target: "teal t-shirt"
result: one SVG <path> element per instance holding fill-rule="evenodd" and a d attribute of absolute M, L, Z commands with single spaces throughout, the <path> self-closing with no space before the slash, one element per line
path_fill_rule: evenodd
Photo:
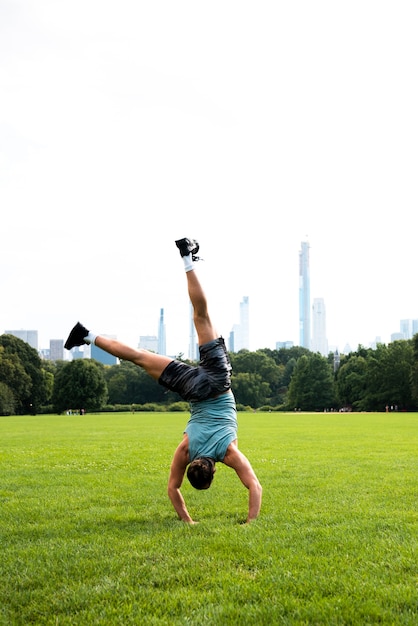
<path fill-rule="evenodd" d="M 209 457 L 217 461 L 223 461 L 228 447 L 237 437 L 237 420 L 235 398 L 230 390 L 216 398 L 190 403 L 191 415 L 185 430 L 188 436 L 190 462 L 199 457 Z"/>

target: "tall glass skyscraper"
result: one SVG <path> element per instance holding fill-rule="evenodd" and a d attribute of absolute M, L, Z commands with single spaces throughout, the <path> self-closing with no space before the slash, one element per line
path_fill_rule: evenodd
<path fill-rule="evenodd" d="M 312 311 L 313 316 L 312 319 L 312 341 L 311 350 L 314 352 L 318 352 L 324 356 L 328 356 L 328 345 L 326 333 L 326 310 L 324 300 L 323 298 L 314 298 L 313 302 Z"/>
<path fill-rule="evenodd" d="M 240 304 L 240 323 L 234 325 L 229 337 L 229 350 L 232 352 L 238 352 L 243 349 L 249 349 L 249 296 L 244 296 L 242 301 Z"/>
<path fill-rule="evenodd" d="M 310 299 L 310 283 L 309 260 L 309 242 L 302 242 L 299 254 L 299 322 L 300 346 L 310 349 L 311 312 Z"/>
<path fill-rule="evenodd" d="M 160 310 L 160 314 L 158 332 L 158 354 L 162 355 L 166 355 L 166 331 L 164 319 L 164 310 L 162 307 Z"/>

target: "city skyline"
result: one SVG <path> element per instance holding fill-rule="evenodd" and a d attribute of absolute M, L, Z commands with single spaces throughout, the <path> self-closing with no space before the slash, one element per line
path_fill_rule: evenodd
<path fill-rule="evenodd" d="M 330 352 L 337 351 L 341 354 L 356 350 L 359 344 L 352 346 L 347 343 L 342 347 L 335 345 L 328 345 L 326 333 L 326 314 L 324 298 L 314 298 L 312 304 L 313 313 L 312 322 L 311 351 L 320 353 L 324 356 Z M 49 339 L 49 347 L 38 345 L 38 331 L 34 329 L 17 329 L 15 330 L 5 330 L 3 334 L 11 334 L 25 341 L 39 352 L 44 359 L 51 350 L 56 354 L 62 354 L 64 359 L 70 358 L 69 353 L 63 349 L 64 338 Z M 397 340 L 410 339 L 418 332 L 418 318 L 399 319 L 399 329 L 391 332 L 389 341 L 384 341 L 377 335 L 366 344 L 360 344 L 367 348 L 375 348 L 377 343 L 387 344 Z M 140 335 L 135 346 L 157 352 L 161 343 L 161 338 L 157 335 Z M 266 348 L 275 349 L 301 345 L 293 340 L 283 339 L 270 340 L 269 345 L 259 346 L 253 350 Z M 79 358 L 85 352 L 90 357 L 90 350 L 87 345 L 71 353 L 73 358 Z M 243 304 L 249 306 L 249 296 L 244 296 L 240 304 L 241 312 Z M 232 324 L 231 335 L 238 328 L 240 324 Z M 196 355 L 187 357 L 193 360 L 198 359 L 198 351 L 196 346 Z M 161 314 L 164 318 L 162 307 L 160 310 L 160 323 L 159 328 L 161 328 Z M 247 326 L 246 332 L 251 333 L 251 327 Z M 182 352 L 177 352 L 170 356 L 176 356 Z M 243 318 L 248 320 L 246 311 Z M 118 335 L 108 335 L 116 339 Z M 165 323 L 163 325 L 165 341 Z M 324 349 L 325 344 L 328 350 Z"/>
<path fill-rule="evenodd" d="M 268 345 L 259 346 L 254 349 L 271 348 L 272 344 L 283 346 L 298 345 L 319 353 L 325 356 L 331 352 L 337 352 L 341 354 L 357 349 L 359 343 L 353 346 L 347 342 L 344 346 L 328 344 L 326 309 L 324 298 L 320 297 L 311 298 L 310 245 L 308 241 L 301 241 L 299 252 L 299 343 L 287 338 L 271 340 Z M 42 355 L 55 354 L 64 354 L 59 358 L 69 359 L 84 356 L 95 358 L 106 364 L 111 364 L 101 350 L 93 350 L 88 347 L 67 355 L 63 349 L 63 339 L 50 339 L 48 347 L 38 347 L 38 330 L 6 330 L 5 333 L 13 334 L 31 345 Z M 250 301 L 249 296 L 243 296 L 239 304 L 239 323 L 231 324 L 228 336 L 228 349 L 232 352 L 237 352 L 242 349 L 250 349 L 250 337 L 251 333 L 250 318 Z M 140 335 L 136 347 L 153 351 L 162 354 L 168 354 L 166 350 L 166 328 L 164 307 L 159 307 L 158 330 L 156 335 Z M 387 343 L 401 339 L 410 339 L 418 330 L 418 319 L 411 318 L 399 320 L 399 330 L 390 333 L 390 341 L 382 341 L 380 337 L 376 335 L 365 347 L 375 347 L 377 343 Z M 189 301 L 189 331 L 188 358 L 192 360 L 199 360 L 199 351 L 193 319 L 193 309 Z M 180 350 L 170 355 L 174 357 L 186 353 Z"/>

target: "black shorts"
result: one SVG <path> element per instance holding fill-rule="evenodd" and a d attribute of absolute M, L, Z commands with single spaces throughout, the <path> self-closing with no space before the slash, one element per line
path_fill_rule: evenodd
<path fill-rule="evenodd" d="M 231 388 L 231 373 L 232 369 L 223 338 L 220 337 L 199 347 L 200 361 L 198 366 L 194 366 L 175 360 L 169 363 L 160 377 L 158 383 L 170 390 L 176 392 L 186 401 L 202 401 L 225 392 Z"/>

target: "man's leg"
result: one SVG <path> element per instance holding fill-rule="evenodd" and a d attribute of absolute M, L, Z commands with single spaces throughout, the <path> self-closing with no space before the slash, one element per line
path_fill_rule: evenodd
<path fill-rule="evenodd" d="M 195 270 L 195 262 L 199 258 L 195 256 L 199 249 L 199 245 L 195 240 L 183 239 L 175 242 L 183 259 L 186 273 L 188 291 L 193 310 L 193 317 L 198 339 L 199 346 L 207 343 L 219 337 L 216 330 L 213 325 L 209 316 L 206 296 L 201 285 Z"/>
<path fill-rule="evenodd" d="M 198 344 L 201 345 L 205 344 L 219 337 L 215 327 L 213 326 L 208 312 L 207 299 L 195 270 L 192 270 L 186 273 L 188 291 L 193 310 L 193 317 L 194 323 L 198 337 Z"/>
<path fill-rule="evenodd" d="M 116 340 L 98 335 L 94 343 L 103 350 L 122 360 L 129 361 L 142 368 L 154 379 L 158 380 L 162 373 L 169 363 L 174 360 L 169 356 L 161 355 L 142 349 L 134 349 Z"/>
<path fill-rule="evenodd" d="M 100 335 L 96 335 L 87 329 L 78 322 L 72 330 L 65 344 L 65 348 L 69 350 L 73 347 L 93 343 L 100 348 L 110 354 L 122 360 L 129 361 L 141 367 L 153 378 L 158 380 L 166 367 L 173 359 L 164 355 L 160 355 L 141 349 L 134 349 L 121 342 Z"/>

